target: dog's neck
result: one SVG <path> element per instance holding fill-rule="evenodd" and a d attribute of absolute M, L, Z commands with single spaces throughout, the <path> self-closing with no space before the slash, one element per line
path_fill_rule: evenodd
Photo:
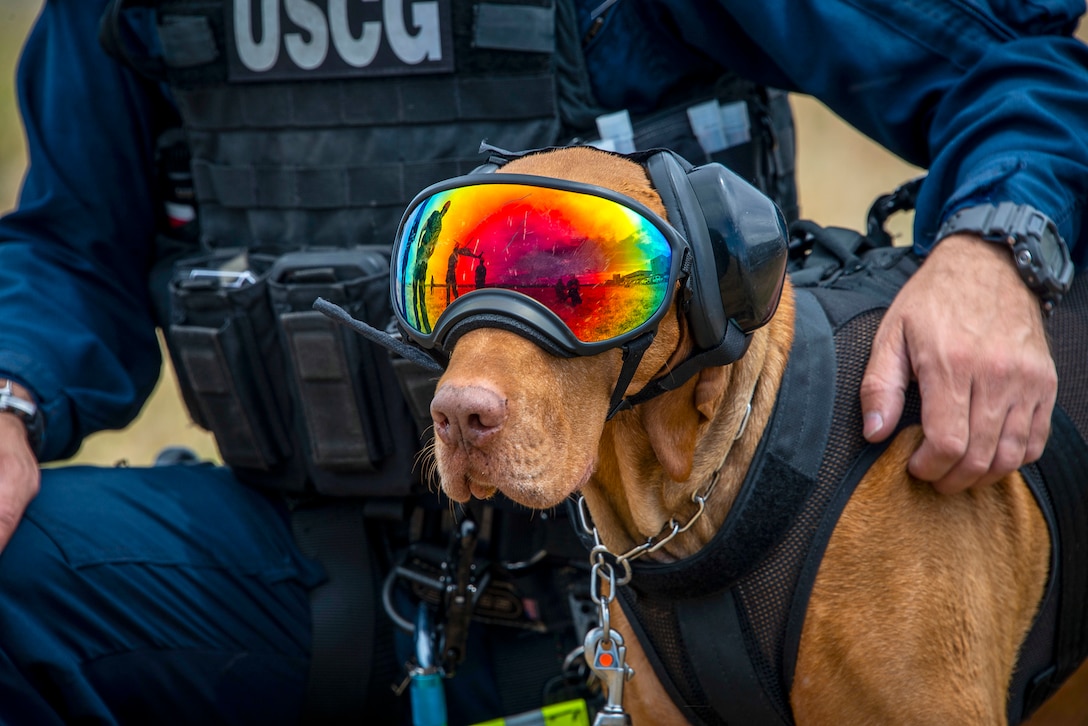
<path fill-rule="evenodd" d="M 616 417 L 606 428 L 601 443 L 597 471 L 584 489 L 585 500 L 605 546 L 616 555 L 650 540 L 658 541 L 673 528 L 673 522 L 684 527 L 699 509 L 692 496 L 705 494 L 712 480 L 718 478 L 706 502 L 706 509 L 692 526 L 644 559 L 672 562 L 694 554 L 712 538 L 724 520 L 740 488 L 772 412 L 792 341 L 794 317 L 791 298 L 768 325 L 755 332 L 746 355 L 723 371 L 725 391 L 711 419 L 700 425 L 690 476 L 679 483 L 668 476 L 650 446 L 643 417 L 654 414 L 643 405 Z M 697 382 L 693 380 L 664 396 L 685 397 L 690 400 Z"/>

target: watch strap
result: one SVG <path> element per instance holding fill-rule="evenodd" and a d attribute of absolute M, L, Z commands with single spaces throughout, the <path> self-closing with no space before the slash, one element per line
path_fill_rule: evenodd
<path fill-rule="evenodd" d="M 937 240 L 956 232 L 972 232 L 978 234 L 988 241 L 1005 243 L 1012 246 L 1020 234 L 1032 234 L 1041 237 L 1049 222 L 1048 217 L 1030 205 L 1017 204 L 1012 202 L 1003 202 L 996 205 L 984 204 L 960 209 L 946 220 L 937 235 Z"/>
<path fill-rule="evenodd" d="M 1040 299 L 1044 312 L 1049 314 L 1068 290 L 1072 282 L 1074 270 L 1068 250 L 1055 225 L 1046 215 L 1030 205 L 1002 202 L 996 205 L 984 204 L 960 209 L 948 218 L 938 231 L 937 241 L 955 233 L 970 233 L 979 235 L 983 240 L 1007 246 L 1011 251 L 1014 263 L 1023 281 Z"/>
<path fill-rule="evenodd" d="M 8 412 L 14 414 L 24 422 L 31 447 L 37 454 L 44 428 L 44 420 L 40 410 L 36 403 L 28 398 L 18 395 L 14 390 L 13 380 L 7 379 L 0 379 L 0 413 Z"/>

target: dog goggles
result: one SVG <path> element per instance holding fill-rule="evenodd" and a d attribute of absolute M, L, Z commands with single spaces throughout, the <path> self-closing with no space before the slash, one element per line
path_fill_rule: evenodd
<path fill-rule="evenodd" d="M 404 216 L 392 252 L 391 292 L 394 311 L 408 336 L 424 348 L 443 348 L 449 333 L 469 317 L 511 318 L 519 330 L 527 327 L 544 336 L 566 354 L 587 355 L 618 346 L 656 327 L 669 308 L 688 245 L 676 230 L 649 209 L 630 198 L 596 186 L 543 177 L 511 174 L 476 174 L 436 184 L 417 196 Z"/>

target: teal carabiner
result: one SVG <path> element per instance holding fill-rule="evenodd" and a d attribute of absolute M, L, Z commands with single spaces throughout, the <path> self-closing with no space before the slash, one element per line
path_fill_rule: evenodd
<path fill-rule="evenodd" d="M 434 634 L 432 618 L 424 602 L 418 604 L 415 626 L 415 665 L 410 671 L 410 700 L 413 726 L 447 726 L 447 714 L 442 673 L 434 664 L 433 641 Z"/>

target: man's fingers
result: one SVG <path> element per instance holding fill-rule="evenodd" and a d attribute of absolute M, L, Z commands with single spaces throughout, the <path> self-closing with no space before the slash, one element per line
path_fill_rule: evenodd
<path fill-rule="evenodd" d="M 1051 421 L 1056 395 L 1051 395 L 1046 401 L 1035 408 L 1033 414 L 1029 438 L 1022 464 L 1035 462 L 1042 456 L 1051 431 Z"/>
<path fill-rule="evenodd" d="M 1033 426 L 1033 416 L 1037 406 L 1021 405 L 1009 411 L 989 469 L 979 481 L 980 484 L 989 484 L 1014 471 L 1028 461 L 1026 457 Z"/>
<path fill-rule="evenodd" d="M 941 493 L 955 493 L 973 486 L 989 485 L 1040 456 L 1048 436 L 1055 387 L 1049 358 L 1040 365 L 1030 362 L 994 363 L 995 353 L 987 357 L 990 366 L 975 374 L 967 381 L 938 376 L 933 382 L 924 384 L 929 396 L 923 395 L 923 425 L 925 439 L 910 461 L 910 474 L 932 483 Z M 971 370 L 966 360 L 955 367 Z M 937 401 L 937 406 L 927 405 L 925 401 Z M 956 415 L 960 411 L 966 412 L 966 416 Z"/>
<path fill-rule="evenodd" d="M 972 392 L 969 437 L 964 453 L 942 477 L 931 480 L 935 489 L 946 494 L 953 494 L 973 486 L 983 486 L 991 484 L 1017 468 L 1023 460 L 1031 427 L 1033 407 L 1023 403 L 1005 409 L 1004 399 L 976 383 Z"/>
<path fill-rule="evenodd" d="M 970 235 L 953 235 L 940 242 L 913 277 L 904 285 L 888 310 L 877 339 L 891 320 L 895 327 L 901 361 L 908 364 L 918 382 L 922 405 L 923 441 L 909 462 L 909 471 L 916 478 L 934 483 L 936 490 L 949 493 L 993 482 L 1040 455 L 1047 438 L 1057 383 L 1037 299 L 1021 282 L 1007 251 Z M 863 413 L 873 418 L 866 422 L 865 437 L 874 442 L 887 435 L 895 421 L 878 421 L 874 413 L 888 410 L 889 383 L 901 381 L 893 376 L 885 341 L 879 349 L 874 341 L 875 374 L 863 392 Z"/>
<path fill-rule="evenodd" d="M 874 443 L 884 440 L 895 428 L 904 408 L 905 392 L 911 377 L 911 365 L 901 327 L 887 317 L 874 338 L 871 355 L 860 386 L 860 396 L 863 418 L 863 434 L 867 440 Z"/>
<path fill-rule="evenodd" d="M 928 369 L 923 367 L 919 372 L 919 389 L 922 400 L 922 425 L 924 433 L 923 442 L 911 458 L 908 469 L 912 475 L 925 481 L 936 482 L 947 476 L 964 457 L 971 442 L 971 381 L 956 375 L 955 368 Z"/>

